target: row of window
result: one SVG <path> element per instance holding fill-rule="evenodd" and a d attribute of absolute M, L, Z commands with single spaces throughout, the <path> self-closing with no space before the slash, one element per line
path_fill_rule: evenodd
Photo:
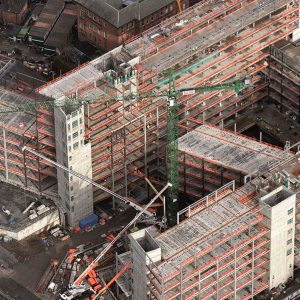
<path fill-rule="evenodd" d="M 102 31 L 103 30 L 98 29 L 97 26 L 93 25 L 95 24 L 89 23 L 89 28 L 94 32 L 100 36 Z M 79 28 L 82 31 L 84 31 L 85 27 L 86 26 L 82 23 L 80 23 Z M 108 38 L 107 32 L 103 31 L 103 38 L 106 39 Z M 96 37 L 93 38 L 96 40 Z"/>
<path fill-rule="evenodd" d="M 155 13 L 149 17 L 145 18 L 146 19 L 141 20 L 141 26 L 147 25 L 148 24 L 154 21 L 155 17 L 162 16 L 168 13 L 169 12 L 173 11 L 173 4 L 172 4 L 168 7 L 166 7 L 159 11 L 160 12 Z M 104 27 L 106 27 L 106 22 L 99 17 L 94 14 L 90 11 L 84 9 L 80 9 L 80 16 L 82 17 L 87 16 L 91 19 L 99 24 Z M 122 30 L 122 33 L 134 28 L 134 21 L 131 21 L 123 26 L 121 30 Z M 89 28 L 96 32 L 98 31 L 98 27 L 91 23 L 90 22 L 89 27 Z M 81 22 L 80 25 L 80 29 L 84 31 L 84 26 Z"/>
<path fill-rule="evenodd" d="M 78 119 L 74 120 L 72 123 L 72 128 L 74 128 L 78 126 L 80 124 L 82 124 L 82 118 L 79 118 L 79 122 Z M 72 130 L 71 129 L 71 124 L 69 123 L 67 127 L 68 127 L 68 131 Z"/>
<path fill-rule="evenodd" d="M 96 22 L 100 24 L 104 27 L 106 27 L 106 22 L 104 21 L 99 17 L 94 14 L 90 11 L 84 9 L 80 9 L 80 16 L 82 17 L 87 16 L 91 19 L 92 19 Z"/>
<path fill-rule="evenodd" d="M 140 21 L 142 22 L 140 22 L 141 26 L 142 26 L 146 25 L 154 21 L 155 18 L 158 14 L 158 16 L 162 16 L 166 14 L 170 11 L 170 13 L 173 9 L 173 5 L 171 3 L 170 7 L 167 7 L 161 10 L 159 13 L 151 15 L 151 16 Z"/>

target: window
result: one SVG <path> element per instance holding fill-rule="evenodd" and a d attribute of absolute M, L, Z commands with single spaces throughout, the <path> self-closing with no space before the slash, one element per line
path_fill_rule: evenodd
<path fill-rule="evenodd" d="M 174 10 L 173 9 L 173 5 L 170 5 L 170 11 Z"/>
<path fill-rule="evenodd" d="M 78 126 L 78 120 L 76 120 L 72 122 L 72 126 L 73 128 Z"/>
<path fill-rule="evenodd" d="M 107 35 L 105 31 L 103 33 L 104 39 L 107 39 Z"/>
<path fill-rule="evenodd" d="M 70 197 L 71 201 L 74 201 L 74 196 L 72 196 Z"/>
<path fill-rule="evenodd" d="M 80 30 L 83 31 L 84 31 L 84 25 L 85 24 L 81 23 L 79 25 Z"/>
<path fill-rule="evenodd" d="M 74 212 L 74 206 L 72 206 L 72 212 Z"/>
<path fill-rule="evenodd" d="M 70 207 L 68 203 L 66 201 L 65 203 L 66 207 L 70 212 Z"/>
<path fill-rule="evenodd" d="M 78 136 L 78 131 L 77 131 L 73 133 L 73 138 L 79 137 Z"/>
<path fill-rule="evenodd" d="M 294 210 L 293 208 L 292 208 L 288 210 L 288 215 L 292 214 Z"/>
<path fill-rule="evenodd" d="M 290 224 L 294 223 L 293 222 L 293 218 L 290 218 L 287 223 Z"/>
<path fill-rule="evenodd" d="M 68 141 L 71 141 L 71 135 L 68 136 Z"/>
<path fill-rule="evenodd" d="M 97 30 L 97 26 L 93 25 L 95 24 L 89 23 L 89 28 L 95 32 L 97 32 L 98 28 Z"/>
<path fill-rule="evenodd" d="M 71 185 L 70 190 L 73 191 L 73 186 L 72 187 Z"/>
<path fill-rule="evenodd" d="M 290 239 L 287 241 L 287 245 L 291 244 L 292 243 L 292 239 Z"/>
<path fill-rule="evenodd" d="M 68 126 L 68 130 L 72 129 L 71 128 L 69 123 Z"/>
<path fill-rule="evenodd" d="M 80 124 L 82 124 L 82 118 L 79 119 Z"/>
<path fill-rule="evenodd" d="M 76 111 L 72 112 L 72 117 L 76 116 L 78 113 L 79 112 Z"/>
<path fill-rule="evenodd" d="M 80 134 L 84 133 L 83 132 L 82 128 L 81 130 L 80 128 Z"/>
<path fill-rule="evenodd" d="M 70 176 L 70 181 L 73 181 L 73 176 Z"/>
<path fill-rule="evenodd" d="M 293 230 L 292 228 L 288 230 L 288 234 L 290 234 L 294 231 Z"/>
<path fill-rule="evenodd" d="M 287 252 L 287 256 L 288 256 L 292 253 L 292 249 L 289 249 Z"/>
<path fill-rule="evenodd" d="M 73 150 L 72 149 L 70 145 L 69 147 L 69 151 Z"/>
<path fill-rule="evenodd" d="M 78 148 L 79 146 L 79 142 L 77 142 L 73 144 L 73 148 L 74 150 Z"/>

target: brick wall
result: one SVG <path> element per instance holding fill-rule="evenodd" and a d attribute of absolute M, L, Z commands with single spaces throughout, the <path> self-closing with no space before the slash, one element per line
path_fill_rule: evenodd
<path fill-rule="evenodd" d="M 18 25 L 22 24 L 28 13 L 28 3 L 27 3 L 23 6 L 22 10 L 18 13 L 11 12 L 7 11 L 3 11 L 2 13 L 2 17 L 0 19 L 5 25 L 8 24 L 14 24 Z"/>
<path fill-rule="evenodd" d="M 176 1 L 173 3 L 139 21 L 137 20 L 131 21 L 120 28 L 116 28 L 108 22 L 83 7 L 78 4 L 78 37 L 80 41 L 87 41 L 96 47 L 106 51 L 108 51 L 122 44 L 127 40 L 131 38 L 135 35 L 144 31 L 153 26 L 159 24 L 163 20 L 178 13 L 178 7 Z M 189 0 L 182 0 L 182 7 L 186 9 L 189 5 Z"/>

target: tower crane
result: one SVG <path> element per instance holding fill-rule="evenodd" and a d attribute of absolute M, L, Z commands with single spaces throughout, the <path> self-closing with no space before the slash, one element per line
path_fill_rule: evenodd
<path fill-rule="evenodd" d="M 83 282 L 90 272 L 95 269 L 98 265 L 98 263 L 121 237 L 143 214 L 149 214 L 148 210 L 151 206 L 167 189 L 171 187 L 171 183 L 167 183 L 155 196 L 145 207 L 135 206 L 135 209 L 139 210 L 139 213 L 119 232 L 116 236 L 101 252 L 89 265 L 81 274 L 69 287 L 67 291 L 60 295 L 62 300 L 69 300 L 73 299 L 88 290 L 87 286 Z M 104 191 L 114 195 L 125 202 L 127 200 L 117 194 L 110 191 L 104 187 L 94 182 L 87 177 L 60 164 L 38 152 L 25 146 L 26 145 L 21 145 L 22 152 L 28 152 L 41 158 L 53 164 L 57 167 L 62 169 L 67 172 L 85 181 L 94 185 Z M 112 280 L 105 285 L 98 293 L 104 293 L 107 288 L 129 268 L 131 264 L 126 264 Z"/>
<path fill-rule="evenodd" d="M 88 275 L 98 264 L 104 256 L 113 246 L 118 240 L 143 214 L 148 213 L 148 209 L 154 202 L 159 197 L 168 189 L 167 196 L 166 206 L 168 225 L 174 225 L 176 221 L 176 216 L 178 204 L 177 200 L 178 196 L 179 181 L 178 160 L 178 100 L 180 95 L 190 95 L 198 93 L 202 93 L 219 90 L 234 90 L 237 94 L 244 88 L 251 85 L 251 80 L 248 78 L 241 80 L 237 80 L 230 82 L 213 85 L 206 85 L 198 87 L 193 87 L 176 89 L 175 84 L 173 69 L 167 70 L 169 78 L 169 89 L 165 92 L 140 94 L 136 95 L 132 94 L 125 97 L 131 99 L 134 97 L 144 98 L 155 97 L 166 97 L 168 105 L 167 136 L 168 141 L 167 150 L 167 184 L 144 208 L 134 206 L 139 212 L 134 219 L 129 222 L 120 232 L 113 241 L 108 244 L 102 251 L 74 282 L 67 291 L 61 294 L 61 299 L 70 300 L 80 295 L 88 289 L 83 282 Z M 16 111 L 21 112 L 40 109 L 52 109 L 55 107 L 64 107 L 70 105 L 74 106 L 79 106 L 85 103 L 90 103 L 95 101 L 75 99 L 68 99 L 68 102 L 57 102 L 53 101 L 24 103 L 14 107 L 6 107 L 8 112 Z M 59 168 L 66 168 L 53 161 L 34 150 L 23 146 L 22 151 L 27 151 L 53 163 Z M 84 180 L 88 180 L 92 184 L 91 180 L 74 171 L 68 169 L 65 171 L 72 172 L 76 176 Z M 131 265 L 126 265 L 121 270 L 114 278 L 115 281 Z M 100 292 L 103 293 L 114 281 L 110 281 Z M 102 186 L 98 185 L 100 189 L 111 194 L 113 193 Z M 127 200 L 116 194 L 119 199 L 126 202 Z M 0 106 L 0 113 L 5 111 Z"/>
<path fill-rule="evenodd" d="M 166 202 L 166 210 L 168 225 L 171 226 L 176 223 L 176 216 L 178 209 L 178 205 L 177 201 L 178 197 L 179 182 L 178 159 L 178 114 L 179 110 L 178 105 L 178 100 L 181 95 L 185 95 L 202 94 L 208 92 L 220 90 L 234 90 L 237 94 L 246 87 L 252 86 L 251 79 L 252 78 L 246 77 L 245 78 L 213 85 L 204 85 L 197 87 L 191 87 L 176 89 L 175 84 L 175 77 L 172 67 L 164 72 L 168 74 L 168 78 L 163 80 L 163 84 L 168 83 L 169 87 L 168 90 L 162 92 L 158 91 L 142 93 L 131 93 L 118 97 L 111 97 L 108 99 L 117 101 L 150 98 L 166 97 L 168 105 L 167 136 L 167 140 L 168 144 L 167 149 L 167 179 L 171 186 L 168 190 L 168 194 Z M 103 99 L 86 99 L 82 100 L 77 98 L 68 98 L 65 100 L 43 101 L 33 101 L 23 102 L 17 105 L 5 105 L 0 103 L 0 113 L 37 111 L 38 109 L 51 110 L 55 107 L 67 107 L 71 106 L 78 107 L 84 104 L 94 103 Z M 140 211 L 141 207 L 123 198 L 121 200 L 132 206 L 136 209 Z M 157 87 L 161 86 L 160 81 Z M 186 71 L 184 69 L 181 73 Z M 120 198 L 119 194 L 117 198 Z"/>

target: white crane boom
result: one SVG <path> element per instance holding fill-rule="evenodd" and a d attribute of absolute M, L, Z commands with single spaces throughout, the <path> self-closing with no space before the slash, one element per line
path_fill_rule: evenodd
<path fill-rule="evenodd" d="M 91 179 L 75 171 L 68 168 L 53 160 L 34 150 L 26 147 L 27 146 L 23 146 L 21 149 L 23 153 L 24 152 L 26 151 L 39 157 L 42 159 L 51 163 L 57 167 L 89 183 L 103 191 L 119 199 L 126 204 L 127 204 L 132 207 L 138 211 L 143 211 L 143 213 L 150 217 L 152 217 L 156 214 L 144 209 L 144 207 L 129 200 L 112 191 L 101 185 L 95 182 Z"/>
<path fill-rule="evenodd" d="M 170 185 L 169 182 L 168 184 L 164 186 L 152 200 L 144 207 L 143 211 L 140 212 L 125 226 L 118 234 L 101 252 L 91 263 L 83 272 L 74 283 L 73 286 L 78 286 L 82 281 L 89 273 L 89 272 L 97 266 L 97 264 L 102 258 L 112 247 L 125 232 L 138 220 L 144 212 L 146 210 L 155 202 Z"/>

